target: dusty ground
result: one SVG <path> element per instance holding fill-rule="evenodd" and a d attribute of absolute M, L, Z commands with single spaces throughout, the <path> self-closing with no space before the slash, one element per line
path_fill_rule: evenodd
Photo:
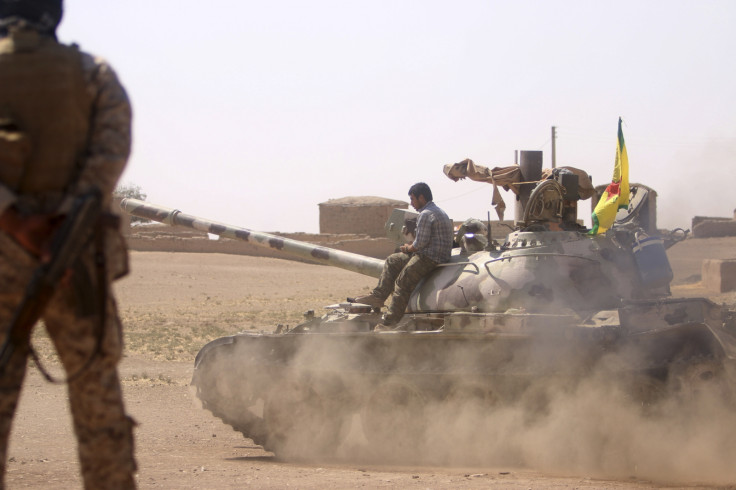
<path fill-rule="evenodd" d="M 189 389 L 193 358 L 199 348 L 208 340 L 240 331 L 263 328 L 270 330 L 278 323 L 296 324 L 305 310 L 338 301 L 347 295 L 369 290 L 375 280 L 340 270 L 281 260 L 228 255 L 142 252 L 132 254 L 132 273 L 116 286 L 124 324 L 127 351 L 121 370 L 127 407 L 139 424 L 136 433 L 139 487 L 146 488 L 238 488 L 250 485 L 259 487 L 338 488 L 356 487 L 487 488 L 711 488 L 709 471 L 695 466 L 690 481 L 673 481 L 665 477 L 653 481 L 626 475 L 608 479 L 585 471 L 523 468 L 502 465 L 477 468 L 376 466 L 344 463 L 300 464 L 280 461 L 199 408 Z M 65 388 L 44 382 L 34 367 L 30 369 L 11 437 L 6 482 L 8 488 L 72 488 L 80 486 L 74 439 L 70 429 Z M 705 294 L 696 286 L 702 257 L 736 258 L 736 239 L 689 240 L 670 249 L 678 283 L 691 283 L 675 288 L 675 295 Z M 40 332 L 34 341 L 49 365 L 54 368 L 54 356 Z M 731 294 L 715 298 L 733 304 L 735 297 Z M 688 464 L 699 465 L 697 456 Z"/>

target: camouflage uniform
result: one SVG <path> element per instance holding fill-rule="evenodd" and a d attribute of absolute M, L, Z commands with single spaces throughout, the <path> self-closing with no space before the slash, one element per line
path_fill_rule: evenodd
<path fill-rule="evenodd" d="M 134 488 L 133 420 L 125 414 L 117 367 L 122 351 L 121 327 L 111 288 L 112 279 L 123 275 L 127 268 L 127 254 L 119 230 L 107 229 L 105 233 L 104 274 L 97 273 L 95 243 L 91 242 L 74 271 L 72 280 L 58 288 L 41 317 L 68 376 L 73 377 L 67 386 L 85 489 Z M 129 156 L 131 141 L 131 110 L 128 98 L 112 69 L 102 60 L 84 53 L 74 54 L 81 63 L 68 70 L 78 77 L 80 71 L 88 99 L 86 119 L 88 128 L 82 155 L 77 157 L 80 168 L 71 184 L 60 177 L 55 185 L 52 178 L 59 169 L 34 168 L 30 180 L 46 179 L 33 193 L 0 179 L 0 214 L 11 206 L 33 213 L 63 212 L 74 197 L 93 187 L 101 190 L 105 206 L 109 207 L 112 192 Z M 9 322 L 39 261 L 9 235 L 0 230 L 0 343 L 5 342 Z M 26 368 L 28 350 L 18 349 L 0 374 L 0 489 L 3 485 L 9 432 Z M 13 59 L 14 51 L 12 42 L 15 31 L 11 31 L 0 46 L 0 62 Z M 0 166 L 13 157 L 0 146 Z M 50 37 L 42 41 L 52 49 L 60 49 L 54 38 Z M 1 91 L 7 86 L 0 85 L 0 109 L 3 103 Z M 0 71 L 0 83 L 7 82 Z M 104 301 L 104 319 L 100 309 Z"/>

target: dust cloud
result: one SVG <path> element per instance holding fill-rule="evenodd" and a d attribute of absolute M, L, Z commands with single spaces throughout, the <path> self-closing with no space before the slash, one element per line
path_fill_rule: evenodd
<path fill-rule="evenodd" d="M 441 347 L 443 363 L 420 343 L 405 350 L 394 349 L 401 336 L 389 333 L 361 335 L 306 335 L 282 336 L 282 343 L 250 337 L 239 345 L 220 346 L 224 352 L 201 361 L 198 385 L 205 407 L 279 456 L 287 459 L 344 461 L 362 463 L 439 465 L 461 467 L 518 467 L 553 473 L 615 478 L 642 478 L 668 482 L 731 483 L 736 479 L 736 410 L 719 383 L 707 383 L 695 390 L 677 390 L 671 381 L 631 386 L 629 376 L 610 372 L 610 362 L 588 369 L 583 377 L 578 365 L 563 366 L 554 373 L 534 371 L 543 368 L 529 363 L 528 354 L 539 355 L 541 346 L 534 346 L 523 354 L 507 356 L 492 377 L 484 376 L 476 366 L 490 366 L 480 356 L 496 354 L 490 350 L 460 347 Z"/>
<path fill-rule="evenodd" d="M 549 387 L 537 387 L 549 397 L 548 403 L 536 413 L 522 402 L 490 408 L 473 405 L 462 407 L 433 406 L 431 412 L 442 415 L 431 418 L 453 421 L 441 425 L 430 423 L 427 438 L 435 441 L 428 449 L 428 458 L 454 465 L 514 465 L 549 472 L 617 478 L 637 477 L 663 481 L 725 483 L 736 480 L 736 469 L 733 464 L 736 453 L 736 418 L 715 393 L 704 394 L 686 402 L 670 398 L 655 407 L 646 407 L 636 403 L 621 389 L 593 376 L 582 381 L 572 390 L 551 391 Z"/>

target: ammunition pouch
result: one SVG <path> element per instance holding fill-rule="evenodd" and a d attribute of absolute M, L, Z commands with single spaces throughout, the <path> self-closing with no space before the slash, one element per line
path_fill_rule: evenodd
<path fill-rule="evenodd" d="M 0 182 L 3 182 L 7 187 L 15 189 L 21 181 L 26 167 L 26 164 L 31 152 L 31 142 L 28 134 L 20 130 L 12 119 L 4 114 L 0 113 L 0 155 L 2 155 L 2 161 L 0 167 Z"/>

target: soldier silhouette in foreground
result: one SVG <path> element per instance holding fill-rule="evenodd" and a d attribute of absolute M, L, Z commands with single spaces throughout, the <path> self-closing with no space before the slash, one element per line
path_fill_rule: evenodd
<path fill-rule="evenodd" d="M 0 0 L 0 345 L 8 355 L 0 370 L 0 489 L 3 485 L 9 432 L 26 369 L 28 355 L 34 353 L 27 342 L 17 345 L 9 331 L 20 305 L 28 302 L 27 288 L 42 265 L 52 263 L 58 246 L 57 230 L 64 224 L 81 195 L 99 195 L 99 218 L 87 231 L 74 233 L 77 241 L 81 232 L 85 239 L 77 258 L 54 288 L 47 304 L 38 310 L 67 374 L 69 398 L 84 484 L 87 489 L 134 488 L 133 420 L 125 414 L 117 369 L 122 351 L 121 327 L 110 283 L 127 272 L 127 253 L 114 216 L 108 213 L 112 192 L 129 156 L 131 140 L 131 107 L 125 91 L 107 62 L 57 42 L 55 32 L 62 16 L 62 0 Z"/>

